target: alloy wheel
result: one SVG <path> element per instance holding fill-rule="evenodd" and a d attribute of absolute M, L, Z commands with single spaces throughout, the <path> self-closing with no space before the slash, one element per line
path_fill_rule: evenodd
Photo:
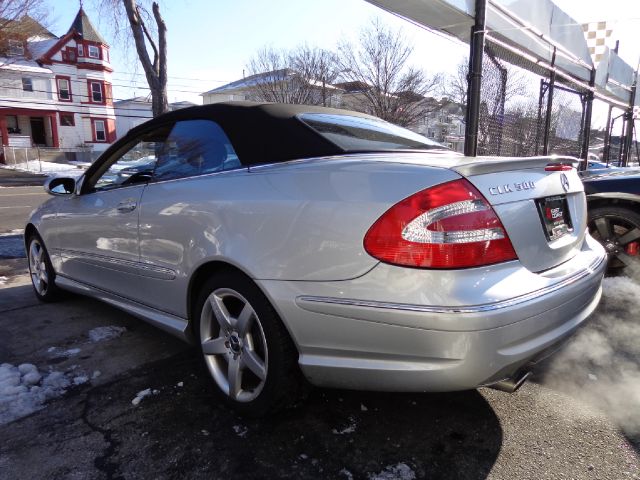
<path fill-rule="evenodd" d="M 589 229 L 594 238 L 600 242 L 604 247 L 609 258 L 609 267 L 613 269 L 619 269 L 637 264 L 640 260 L 640 256 L 638 256 L 638 248 L 640 240 L 640 228 L 626 218 L 616 215 L 606 214 L 592 219 L 589 224 Z"/>
<path fill-rule="evenodd" d="M 254 309 L 247 299 L 235 290 L 228 288 L 218 288 L 207 297 L 202 310 L 200 322 L 200 331 L 201 347 L 207 367 L 218 387 L 233 400 L 240 402 L 251 402 L 260 394 L 266 382 L 268 365 L 268 351 L 266 339 L 260 320 Z"/>
<path fill-rule="evenodd" d="M 32 283 L 37 293 L 41 296 L 45 296 L 49 288 L 49 276 L 46 261 L 46 254 L 40 241 L 36 238 L 31 240 L 29 247 L 29 267 Z"/>

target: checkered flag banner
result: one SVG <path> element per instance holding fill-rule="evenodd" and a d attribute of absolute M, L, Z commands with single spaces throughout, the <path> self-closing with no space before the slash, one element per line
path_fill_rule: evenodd
<path fill-rule="evenodd" d="M 582 25 L 585 36 L 593 62 L 597 66 L 602 58 L 606 47 L 613 49 L 615 48 L 615 42 L 612 38 L 612 29 L 608 26 L 606 21 L 586 23 Z"/>

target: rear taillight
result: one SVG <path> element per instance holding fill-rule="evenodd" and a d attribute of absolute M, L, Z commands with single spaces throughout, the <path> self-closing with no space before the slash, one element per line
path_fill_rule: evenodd
<path fill-rule="evenodd" d="M 482 194 L 466 180 L 459 179 L 421 191 L 403 200 L 392 207 L 377 220 L 365 235 L 364 242 L 365 250 L 375 258 L 390 264 L 426 268 L 458 268 L 482 266 L 517 259 L 515 252 L 501 222 Z"/>

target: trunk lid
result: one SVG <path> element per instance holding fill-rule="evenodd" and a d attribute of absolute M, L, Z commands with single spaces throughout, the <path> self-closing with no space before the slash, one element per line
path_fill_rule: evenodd
<path fill-rule="evenodd" d="M 545 169 L 549 165 L 570 164 L 577 165 L 578 160 L 573 158 L 539 157 L 522 159 L 506 158 L 480 158 L 475 159 L 465 158 L 450 168 L 462 175 L 478 189 L 492 206 L 503 224 L 521 263 L 530 270 L 536 272 L 549 269 L 569 260 L 580 251 L 585 236 L 587 213 L 584 189 L 575 167 L 565 171 L 549 171 Z"/>

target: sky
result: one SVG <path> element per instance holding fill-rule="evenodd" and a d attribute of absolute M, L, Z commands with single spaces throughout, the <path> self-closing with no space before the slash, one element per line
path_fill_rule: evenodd
<path fill-rule="evenodd" d="M 435 34 L 396 17 L 362 0 L 160 0 L 161 10 L 168 27 L 169 101 L 186 100 L 201 104 L 200 93 L 241 78 L 252 56 L 262 47 L 291 48 L 303 44 L 331 49 L 342 39 L 355 39 L 359 31 L 376 17 L 394 28 L 400 28 L 414 47 L 412 63 L 425 69 L 429 74 L 452 73 L 468 53 L 468 45 L 441 34 Z M 555 0 L 556 4 L 579 23 L 607 20 L 613 24 L 614 36 L 620 40 L 620 56 L 635 68 L 640 57 L 640 0 Z M 111 59 L 114 69 L 114 97 L 118 99 L 147 94 L 146 82 L 136 58 L 132 39 L 126 35 L 115 41 L 107 10 L 98 10 L 99 0 L 84 0 L 84 8 L 95 26 L 111 45 Z M 67 31 L 79 7 L 79 0 L 45 0 L 50 8 L 49 27 L 54 34 L 61 35 Z M 533 8 L 538 0 L 530 0 Z"/>

